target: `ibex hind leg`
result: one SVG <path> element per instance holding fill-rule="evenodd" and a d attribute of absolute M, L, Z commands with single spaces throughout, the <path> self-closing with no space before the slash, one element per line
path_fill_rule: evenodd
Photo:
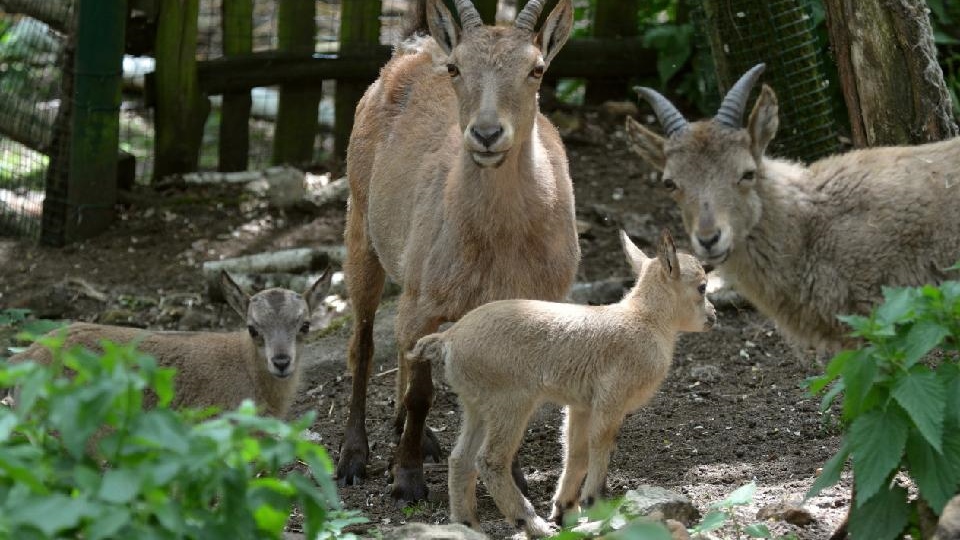
<path fill-rule="evenodd" d="M 403 392 L 396 397 L 403 402 L 406 412 L 403 430 L 397 449 L 393 470 L 394 474 L 391 496 L 398 501 L 415 501 L 425 499 L 428 491 L 423 475 L 423 460 L 425 455 L 433 455 L 438 462 L 442 452 L 435 438 L 424 434 L 430 431 L 426 426 L 426 418 L 433 401 L 433 388 L 431 364 L 427 362 L 412 362 L 406 355 L 419 338 L 436 330 L 440 323 L 440 318 L 429 314 L 429 309 L 418 310 L 416 299 L 404 294 L 399 301 L 396 328 L 399 367 L 402 372 L 401 379 L 408 381 L 404 388 L 397 389 Z"/>
<path fill-rule="evenodd" d="M 349 416 L 345 429 L 336 471 L 336 476 L 341 486 L 359 484 L 364 477 L 369 451 L 365 423 L 366 394 L 374 351 L 373 327 L 376 310 L 381 298 L 385 277 L 385 273 L 367 236 L 362 213 L 355 207 L 348 212 L 346 236 L 347 254 L 344 266 L 346 282 L 353 309 L 353 330 L 348 353 L 348 365 L 352 374 L 352 390 Z"/>

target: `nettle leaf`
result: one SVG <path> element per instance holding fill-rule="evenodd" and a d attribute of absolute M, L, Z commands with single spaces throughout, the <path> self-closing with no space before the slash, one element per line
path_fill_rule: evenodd
<path fill-rule="evenodd" d="M 941 452 L 941 443 L 943 436 L 943 426 L 946 403 L 946 391 L 940 378 L 925 366 L 919 365 L 913 367 L 908 374 L 900 376 L 893 386 L 891 395 L 908 414 L 913 423 L 928 442 L 937 452 Z"/>
<path fill-rule="evenodd" d="M 913 313 L 914 305 L 914 299 L 917 293 L 915 289 L 911 288 L 891 288 L 883 287 L 884 303 L 876 309 L 876 314 L 877 318 L 880 322 L 890 324 L 904 321 Z"/>
<path fill-rule="evenodd" d="M 756 491 L 756 483 L 752 481 L 737 489 L 725 498 L 725 499 L 716 505 L 719 507 L 726 507 L 739 506 L 748 504 L 752 501 Z"/>
<path fill-rule="evenodd" d="M 748 536 L 754 538 L 771 538 L 772 534 L 768 527 L 764 524 L 760 523 L 754 523 L 744 527 L 744 533 Z"/>
<path fill-rule="evenodd" d="M 718 510 L 713 510 L 705 515 L 699 524 L 696 525 L 693 530 L 694 533 L 701 533 L 719 529 L 725 523 L 728 518 L 727 514 L 725 512 Z"/>
<path fill-rule="evenodd" d="M 870 354 L 864 354 L 851 359 L 846 365 L 842 375 L 845 388 L 845 396 L 843 402 L 844 419 L 850 419 L 857 417 L 861 412 L 862 405 L 874 382 L 877 372 L 877 362 Z"/>
<path fill-rule="evenodd" d="M 960 432 L 949 433 L 944 439 L 943 452 L 935 451 L 919 433 L 912 431 L 908 439 L 906 449 L 910 475 L 916 482 L 921 494 L 935 512 L 939 513 L 949 499 L 955 494 L 960 483 Z"/>
<path fill-rule="evenodd" d="M 842 374 L 848 363 L 852 361 L 856 361 L 864 355 L 864 350 L 844 350 L 835 355 L 828 364 L 824 375 L 810 379 L 807 385 L 808 389 L 811 394 L 817 394 L 832 381 Z"/>
<path fill-rule="evenodd" d="M 852 507 L 849 522 L 849 530 L 851 537 L 875 540 L 892 540 L 899 537 L 908 522 L 910 510 L 906 500 L 907 491 L 898 486 L 891 489 L 885 489 L 881 490 L 863 504 Z"/>
<path fill-rule="evenodd" d="M 822 490 L 839 482 L 845 463 L 850 454 L 848 439 L 845 439 L 837 453 L 829 459 L 805 496 L 805 499 L 809 499 L 819 494 Z"/>
<path fill-rule="evenodd" d="M 100 486 L 98 497 L 105 501 L 117 504 L 124 504 L 136 497 L 140 489 L 141 483 L 141 479 L 135 472 L 128 469 L 109 469 L 104 473 L 103 480 Z"/>
<path fill-rule="evenodd" d="M 826 412 L 830 407 L 838 395 L 839 395 L 844 391 L 845 387 L 843 381 L 840 380 L 833 384 L 829 391 L 825 393 L 820 402 L 820 412 Z"/>
<path fill-rule="evenodd" d="M 16 506 L 6 508 L 6 517 L 10 522 L 37 529 L 49 537 L 59 536 L 59 532 L 77 527 L 81 519 L 90 512 L 91 508 L 85 500 L 75 499 L 59 493 L 53 493 L 42 497 L 34 497 L 24 500 L 20 500 Z"/>
<path fill-rule="evenodd" d="M 946 419 L 951 421 L 956 424 L 960 424 L 960 365 L 954 364 L 943 364 L 938 369 L 938 374 L 942 378 L 947 396 L 946 407 Z"/>
<path fill-rule="evenodd" d="M 919 359 L 923 357 L 940 344 L 946 336 L 950 335 L 950 330 L 937 322 L 933 321 L 920 321 L 911 327 L 906 337 L 906 348 L 904 352 L 904 360 L 907 367 L 914 365 Z"/>
<path fill-rule="evenodd" d="M 284 526 L 289 516 L 288 511 L 279 510 L 269 505 L 265 504 L 256 508 L 253 513 L 258 528 L 278 535 L 282 532 Z"/>
<path fill-rule="evenodd" d="M 849 429 L 850 446 L 854 472 L 857 506 L 861 506 L 878 492 L 897 468 L 901 460 L 909 430 L 909 425 L 904 413 L 898 406 L 892 404 L 884 410 L 870 410 L 854 420 Z"/>
<path fill-rule="evenodd" d="M 92 540 L 110 539 L 119 537 L 118 533 L 124 527 L 130 523 L 132 517 L 129 509 L 124 507 L 107 507 L 94 519 L 89 524 L 85 530 L 86 535 L 83 537 Z"/>

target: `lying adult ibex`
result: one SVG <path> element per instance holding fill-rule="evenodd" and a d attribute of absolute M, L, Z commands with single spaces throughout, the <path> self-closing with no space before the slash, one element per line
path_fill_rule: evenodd
<path fill-rule="evenodd" d="M 65 347 L 80 346 L 97 352 L 105 340 L 122 344 L 135 342 L 138 350 L 154 357 L 160 367 L 176 368 L 173 407 L 199 407 L 216 406 L 222 409 L 234 409 L 245 399 L 251 399 L 267 413 L 281 418 L 285 416 L 295 396 L 301 372 L 300 345 L 309 328 L 309 314 L 322 303 L 330 284 L 331 271 L 327 270 L 303 295 L 284 289 L 267 289 L 250 297 L 239 288 L 225 271 L 221 275 L 221 285 L 229 305 L 246 320 L 247 329 L 228 333 L 151 331 L 135 328 L 82 323 L 74 323 L 65 328 Z M 12 357 L 11 362 L 32 360 L 42 364 L 51 362 L 51 351 L 38 343 L 34 345 Z M 154 396 L 147 396 L 146 404 L 156 401 Z M 50 332 L 54 336 L 64 330 Z"/>
<path fill-rule="evenodd" d="M 706 283 L 704 270 L 692 255 L 677 253 L 669 233 L 664 231 L 656 259 L 647 258 L 621 231 L 624 252 L 638 277 L 635 286 L 619 303 L 602 306 L 588 306 L 520 299 L 492 302 L 476 308 L 445 331 L 423 337 L 409 355 L 414 363 L 444 362 L 446 379 L 460 398 L 463 414 L 458 442 L 449 459 L 450 520 L 480 528 L 476 512 L 476 486 L 479 473 L 497 506 L 508 520 L 535 537 L 551 533 L 552 528 L 539 516 L 511 479 L 510 465 L 532 413 L 545 401 L 564 405 L 564 465 L 554 500 L 553 519 L 562 523 L 563 515 L 580 504 L 592 505 L 602 489 L 617 434 L 626 415 L 649 401 L 669 371 L 678 332 L 703 332 L 716 324 L 715 310 L 705 295 Z"/>
<path fill-rule="evenodd" d="M 778 126 L 778 105 L 773 89 L 764 84 L 746 127 L 740 125 L 748 96 L 764 68 L 762 63 L 746 73 L 729 91 L 714 119 L 689 123 L 666 98 L 646 87 L 636 90 L 651 104 L 665 132 L 665 139 L 628 118 L 627 131 L 634 151 L 662 172 L 663 184 L 680 206 L 685 227 L 697 256 L 713 266 L 762 312 L 773 319 L 785 334 L 802 344 L 833 351 L 848 343 L 847 329 L 836 317 L 841 314 L 866 314 L 882 297 L 882 286 L 913 286 L 945 280 L 947 269 L 960 258 L 960 138 L 917 146 L 862 149 L 822 159 L 808 166 L 763 155 Z"/>
<path fill-rule="evenodd" d="M 537 33 L 534 28 L 544 0 L 529 0 L 512 27 L 485 27 L 470 0 L 456 0 L 462 28 L 440 0 L 425 0 L 417 27 L 428 26 L 432 38 L 414 37 L 401 46 L 360 101 L 348 150 L 347 171 L 351 191 L 345 236 L 348 251 L 344 270 L 354 313 L 353 335 L 349 348 L 349 366 L 353 375 L 352 400 L 336 472 L 341 484 L 358 483 L 364 475 L 369 452 L 365 424 L 366 390 L 373 353 L 372 328 L 386 274 L 402 286 L 396 325 L 399 367 L 396 430 L 402 433 L 395 461 L 393 498 L 417 501 L 428 494 L 422 469 L 423 447 L 437 460 L 440 450 L 425 423 L 433 392 L 429 364 L 411 369 L 404 355 L 419 338 L 483 303 L 506 298 L 562 299 L 572 284 L 579 258 L 572 188 L 565 151 L 555 128 L 538 110 L 537 94 L 545 70 L 567 39 L 573 25 L 571 0 L 561 0 Z"/>

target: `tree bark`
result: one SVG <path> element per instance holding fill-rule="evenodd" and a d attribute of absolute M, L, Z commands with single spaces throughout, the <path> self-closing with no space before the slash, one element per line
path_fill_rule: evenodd
<path fill-rule="evenodd" d="M 951 104 L 942 73 L 937 61 L 933 35 L 924 0 L 825 0 L 828 30 L 836 59 L 843 93 L 849 113 L 853 141 L 856 147 L 887 145 L 917 144 L 941 140 L 958 134 L 958 128 L 952 117 Z"/>

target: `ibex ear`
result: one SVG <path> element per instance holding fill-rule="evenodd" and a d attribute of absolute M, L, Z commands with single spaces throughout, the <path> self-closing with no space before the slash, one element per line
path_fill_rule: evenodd
<path fill-rule="evenodd" d="M 663 229 L 658 249 L 658 258 L 661 262 L 661 267 L 668 278 L 673 279 L 680 279 L 680 268 L 674 241 L 668 229 Z"/>
<path fill-rule="evenodd" d="M 639 122 L 628 116 L 626 119 L 626 131 L 629 145 L 632 150 L 648 163 L 659 171 L 663 171 L 665 164 L 665 159 L 664 147 L 665 139 L 659 135 L 642 126 Z"/>
<path fill-rule="evenodd" d="M 428 0 L 426 8 L 427 12 L 426 15 L 428 27 L 430 34 L 442 49 L 449 55 L 459 42 L 460 32 L 460 28 L 450 12 L 444 4 L 443 0 Z"/>
<path fill-rule="evenodd" d="M 328 292 L 331 284 L 331 280 L 333 273 L 332 268 L 328 266 L 323 273 L 303 294 L 309 310 L 311 313 L 322 303 Z"/>
<path fill-rule="evenodd" d="M 642 272 L 644 265 L 652 259 L 648 257 L 634 244 L 625 231 L 620 230 L 620 237 L 624 252 L 629 263 L 635 274 L 639 276 Z"/>
<path fill-rule="evenodd" d="M 759 162 L 766 148 L 775 135 L 778 128 L 778 102 L 775 93 L 771 87 L 764 84 L 749 118 L 748 128 L 751 139 L 751 151 L 755 159 Z"/>
<path fill-rule="evenodd" d="M 574 20 L 572 0 L 560 0 L 543 24 L 535 40 L 536 45 L 540 48 L 544 61 L 548 65 L 566 42 L 572 30 Z"/>
<path fill-rule="evenodd" d="M 242 319 L 246 320 L 248 312 L 249 300 L 249 295 L 240 288 L 225 270 L 221 270 L 221 288 L 228 305 L 236 311 L 240 315 Z"/>

